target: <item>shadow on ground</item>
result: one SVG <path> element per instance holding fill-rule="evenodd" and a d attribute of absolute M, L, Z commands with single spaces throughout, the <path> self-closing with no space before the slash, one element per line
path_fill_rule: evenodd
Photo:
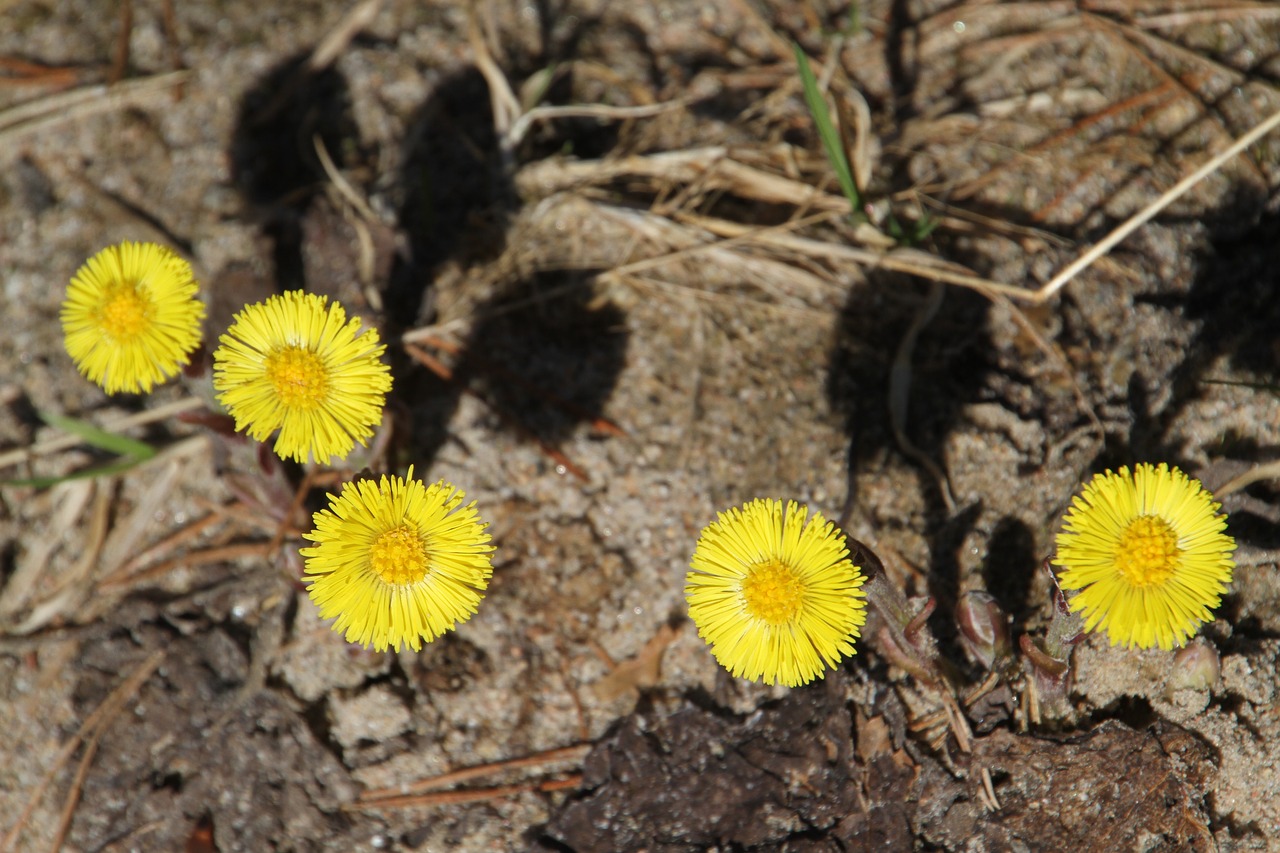
<path fill-rule="evenodd" d="M 850 487 L 845 512 L 857 504 L 856 473 L 870 466 L 883 466 L 890 455 L 904 453 L 895 437 L 890 415 L 890 375 L 894 368 L 895 354 L 925 305 L 930 285 L 895 273 L 874 274 L 867 288 L 853 288 L 841 315 L 829 370 L 828 392 L 833 408 L 844 416 L 850 444 L 847 460 Z M 945 471 L 945 443 L 964 407 L 976 401 L 989 369 L 986 357 L 991 348 L 986 327 L 989 302 L 971 291 L 946 287 L 939 310 L 920 331 L 910 358 L 910 380 L 903 432 L 921 455 Z M 980 506 L 960 506 L 950 512 L 943 493 L 945 486 L 918 460 L 912 459 L 925 498 L 931 562 L 927 569 L 931 593 L 945 610 L 955 605 L 960 574 L 954 552 L 976 519 Z"/>
<path fill-rule="evenodd" d="M 308 71 L 309 50 L 279 63 L 242 97 L 230 148 L 233 177 L 245 200 L 250 217 L 258 220 L 271 245 L 275 291 L 306 289 L 302 219 L 326 178 L 314 141 L 318 138 L 340 169 L 353 163 L 358 155 L 359 133 L 352 114 L 350 94 L 345 79 L 333 66 L 317 71 Z"/>

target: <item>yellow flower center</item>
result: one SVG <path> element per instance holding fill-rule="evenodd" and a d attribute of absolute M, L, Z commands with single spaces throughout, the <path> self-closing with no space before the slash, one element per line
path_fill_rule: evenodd
<path fill-rule="evenodd" d="M 152 308 L 150 300 L 140 292 L 136 285 L 126 284 L 114 288 L 110 291 L 100 308 L 99 322 L 106 334 L 116 341 L 128 341 L 137 339 L 150 323 Z"/>
<path fill-rule="evenodd" d="M 1175 572 L 1178 565 L 1180 553 L 1175 532 L 1165 520 L 1157 516 L 1141 516 L 1128 525 L 1121 536 L 1116 555 L 1116 565 L 1122 576 L 1134 587 L 1144 587 L 1164 584 Z"/>
<path fill-rule="evenodd" d="M 425 543 L 417 528 L 407 525 L 401 525 L 380 534 L 370 549 L 370 564 L 374 572 L 388 584 L 397 585 L 415 584 L 426 577 L 430 570 Z"/>
<path fill-rule="evenodd" d="M 742 583 L 742 592 L 747 614 L 772 625 L 781 625 L 791 622 L 801 611 L 804 601 L 806 585 L 791 567 L 774 558 L 751 567 Z"/>
<path fill-rule="evenodd" d="M 309 410 L 319 407 L 325 400 L 329 384 L 328 372 L 322 359 L 316 354 L 301 347 L 289 346 L 269 354 L 266 361 L 266 376 L 286 407 Z"/>

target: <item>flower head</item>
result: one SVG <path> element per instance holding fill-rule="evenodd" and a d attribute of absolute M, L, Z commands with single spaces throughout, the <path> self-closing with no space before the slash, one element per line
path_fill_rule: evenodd
<path fill-rule="evenodd" d="M 325 619 L 337 616 L 333 629 L 344 633 L 347 641 L 380 651 L 406 644 L 415 651 L 473 615 L 492 574 L 490 538 L 476 512 L 474 502 L 463 506 L 464 494 L 443 480 L 429 487 L 415 478 L 411 466 L 405 478 L 364 479 L 346 485 L 339 496 L 329 495 L 330 507 L 314 513 L 315 530 L 302 535 L 316 545 L 302 549 L 309 594 Z"/>
<path fill-rule="evenodd" d="M 189 264 L 171 250 L 155 244 L 126 242 L 101 250 L 86 261 L 72 279 L 60 313 L 66 349 L 82 374 L 108 392 L 149 392 L 153 386 L 176 374 L 199 344 L 205 307 L 196 297 L 199 288 Z"/>
<path fill-rule="evenodd" d="M 1056 540 L 1060 584 L 1064 589 L 1080 591 L 1069 600 L 1072 611 L 1084 611 L 1086 630 L 1103 629 L 1112 644 L 1130 647 L 1170 649 L 1185 642 L 1211 615 L 1232 579 L 1234 540 L 1225 533 L 1226 519 L 1211 495 L 1177 468 L 1140 463 L 1131 473 L 1127 467 L 1095 476 L 1074 500 Z"/>
<path fill-rule="evenodd" d="M 691 617 L 717 660 L 734 675 L 771 684 L 801 685 L 820 677 L 843 657 L 856 653 L 853 644 L 865 619 L 864 576 L 851 561 L 843 534 L 817 512 L 807 524 L 808 506 L 776 500 L 758 499 L 722 514 L 703 530 L 692 558 L 685 589 Z"/>
<path fill-rule="evenodd" d="M 289 291 L 240 310 L 214 354 L 214 387 L 219 393 L 218 398 L 235 420 L 237 430 L 246 430 L 253 439 L 262 441 L 279 428 L 274 450 L 281 456 L 305 463 L 308 454 L 326 465 L 333 456 L 344 458 L 358 441 L 363 445 L 381 419 L 386 394 L 391 388 L 390 368 L 379 360 L 385 349 L 373 328 L 358 335 L 360 319 L 347 320 L 345 311 L 339 303 L 328 304 L 325 296 Z"/>

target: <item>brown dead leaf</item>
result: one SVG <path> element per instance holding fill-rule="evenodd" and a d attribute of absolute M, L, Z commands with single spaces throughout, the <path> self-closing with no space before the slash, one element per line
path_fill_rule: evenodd
<path fill-rule="evenodd" d="M 653 686 L 659 682 L 662 655 L 678 634 L 678 629 L 664 623 L 637 655 L 620 663 L 606 676 L 595 683 L 592 688 L 599 699 L 609 701 L 628 693 L 636 693 L 641 689 Z"/>

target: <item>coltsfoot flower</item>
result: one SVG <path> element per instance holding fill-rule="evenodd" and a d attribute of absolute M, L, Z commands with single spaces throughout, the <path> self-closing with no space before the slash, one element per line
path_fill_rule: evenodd
<path fill-rule="evenodd" d="M 463 506 L 464 494 L 443 480 L 429 487 L 414 478 L 411 466 L 406 477 L 358 480 L 345 486 L 340 495 L 329 495 L 330 507 L 314 513 L 315 530 L 302 535 L 316 545 L 299 551 L 305 559 L 304 580 L 322 618 L 338 617 L 332 629 L 344 634 L 347 641 L 380 651 L 409 645 L 414 651 L 468 619 L 475 611 L 492 574 L 490 538 L 472 503 Z"/>
<path fill-rule="evenodd" d="M 1131 473 L 1127 466 L 1095 476 L 1074 499 L 1056 539 L 1059 581 L 1064 590 L 1079 590 L 1070 600 L 1070 609 L 1084 614 L 1086 631 L 1104 630 L 1112 646 L 1171 649 L 1184 644 L 1213 613 L 1232 578 L 1234 540 L 1223 532 L 1227 521 L 1211 494 L 1177 468 L 1140 463 Z"/>
<path fill-rule="evenodd" d="M 844 534 L 817 512 L 807 523 L 808 507 L 788 501 L 785 510 L 780 500 L 758 499 L 722 514 L 701 532 L 684 586 L 691 617 L 717 660 L 734 675 L 771 684 L 800 685 L 821 677 L 843 657 L 855 654 L 854 643 L 865 620 L 864 575 L 850 560 Z"/>
<path fill-rule="evenodd" d="M 189 264 L 168 248 L 150 243 L 125 242 L 105 248 L 88 259 L 73 276 L 60 312 L 66 350 L 82 374 L 111 394 L 122 392 L 147 392 L 180 370 L 200 343 L 205 306 L 196 298 L 199 288 Z"/>
<path fill-rule="evenodd" d="M 386 349 L 374 328 L 359 334 L 360 319 L 348 320 L 343 306 L 320 295 L 289 291 L 244 308 L 236 316 L 213 355 L 214 373 L 213 384 L 220 402 L 234 419 L 237 431 L 246 431 L 254 440 L 263 441 L 279 428 L 274 448 L 279 456 L 305 462 L 308 456 L 326 465 L 332 457 L 345 458 L 357 442 L 364 445 L 380 420 L 391 381 L 389 367 L 379 359 Z"/>

